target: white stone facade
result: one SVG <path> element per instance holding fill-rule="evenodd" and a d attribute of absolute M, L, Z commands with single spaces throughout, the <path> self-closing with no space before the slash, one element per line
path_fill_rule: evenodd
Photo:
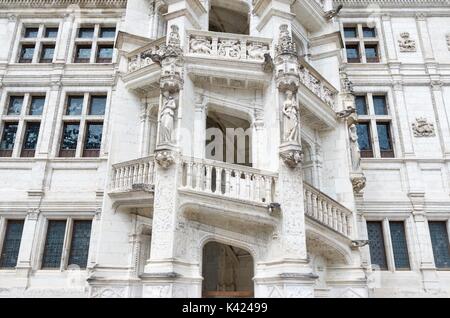
<path fill-rule="evenodd" d="M 398 0 L 357 1 L 347 0 L 296 1 L 276 0 L 127 0 L 33 1 L 8 0 L 0 2 L 0 127 L 0 297 L 161 297 L 196 298 L 204 296 L 305 297 L 450 297 L 450 269 L 439 263 L 429 224 L 444 225 L 450 237 L 450 8 L 445 0 L 402 1 Z M 211 129 L 242 128 L 236 133 L 248 134 L 244 148 L 245 164 L 211 156 Z M 71 267 L 78 244 L 77 223 L 91 221 L 88 243 L 81 268 Z M 368 238 L 367 221 L 382 226 L 382 253 L 387 267 L 379 271 L 371 258 L 378 242 Z M 361 124 L 371 128 L 369 149 L 361 149 Z M 393 224 L 403 224 L 405 245 L 393 239 Z M 66 145 L 66 126 L 77 125 L 73 148 Z M 42 112 L 32 115 L 34 97 L 46 97 Z M 11 223 L 20 223 L 20 246 L 14 246 Z M 40 123 L 38 139 L 30 142 L 29 123 Z M 51 225 L 65 221 L 62 233 L 49 239 Z M 67 109 L 72 97 L 83 101 L 77 113 Z M 367 114 L 355 111 L 360 97 L 367 102 Z M 379 114 L 376 97 L 384 96 L 386 114 Z M 93 99 L 100 97 L 105 111 L 93 112 Z M 22 106 L 16 113 L 10 109 L 13 98 L 18 97 Z M 386 149 L 383 127 L 387 127 L 390 149 Z M 229 154 L 229 147 L 217 146 L 215 156 L 225 148 L 224 156 Z M 224 140 L 235 151 L 234 137 Z M 399 261 L 407 259 L 408 266 L 400 268 Z M 101 127 L 101 137 L 93 131 L 94 127 Z M 6 132 L 15 131 L 6 141 Z M 108 35 L 115 28 L 115 39 Z"/>

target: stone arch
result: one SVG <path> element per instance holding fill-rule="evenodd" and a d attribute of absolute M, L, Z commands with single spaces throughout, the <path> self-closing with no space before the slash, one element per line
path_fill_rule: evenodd
<path fill-rule="evenodd" d="M 307 242 L 307 247 L 308 253 L 324 256 L 327 260 L 328 264 L 339 265 L 348 265 L 352 263 L 352 259 L 351 250 L 348 242 L 341 242 L 339 238 L 334 239 L 330 238 L 311 226 L 307 226 L 306 232 Z"/>
<path fill-rule="evenodd" d="M 209 31 L 218 32 L 240 34 L 249 34 L 250 20 L 250 6 L 247 1 L 241 0 L 210 0 L 209 11 Z"/>

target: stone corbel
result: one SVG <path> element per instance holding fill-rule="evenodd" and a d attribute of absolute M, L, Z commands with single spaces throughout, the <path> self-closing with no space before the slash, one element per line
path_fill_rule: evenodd
<path fill-rule="evenodd" d="M 357 173 L 352 173 L 351 175 L 351 179 L 353 190 L 355 194 L 361 194 L 364 189 L 365 188 L 367 179 L 366 179 L 365 175 L 361 172 Z"/>
<path fill-rule="evenodd" d="M 303 162 L 303 153 L 301 145 L 300 145 L 292 143 L 290 144 L 285 144 L 280 147 L 280 158 L 284 161 L 285 165 L 292 169 L 294 169 L 300 164 Z"/>
<path fill-rule="evenodd" d="M 155 160 L 159 166 L 163 168 L 163 169 L 167 169 L 172 165 L 175 163 L 175 154 L 173 151 L 169 150 L 157 150 L 157 151 L 155 155 Z"/>

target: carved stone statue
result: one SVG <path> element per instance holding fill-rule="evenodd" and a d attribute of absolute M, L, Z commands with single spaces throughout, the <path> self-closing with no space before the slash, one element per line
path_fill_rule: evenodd
<path fill-rule="evenodd" d="M 284 116 L 284 142 L 291 142 L 300 143 L 300 130 L 299 111 L 299 107 L 295 97 L 292 91 L 286 91 L 286 99 L 283 105 L 283 109 L 282 109 Z"/>
<path fill-rule="evenodd" d="M 351 156 L 352 164 L 352 168 L 353 172 L 357 172 L 361 171 L 361 158 L 359 146 L 358 141 L 357 128 L 355 124 L 353 124 L 349 127 L 350 143 Z"/>
<path fill-rule="evenodd" d="M 160 143 L 172 143 L 172 133 L 174 129 L 174 122 L 175 112 L 177 108 L 175 99 L 168 90 L 163 92 L 164 99 L 162 108 L 161 113 L 160 122 L 161 120 L 160 129 Z"/>

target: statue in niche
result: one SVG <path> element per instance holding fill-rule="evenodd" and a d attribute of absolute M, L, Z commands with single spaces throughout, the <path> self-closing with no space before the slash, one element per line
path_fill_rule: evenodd
<path fill-rule="evenodd" d="M 359 172 L 361 169 L 361 156 L 358 142 L 357 127 L 354 123 L 349 128 L 350 142 L 351 158 L 352 164 L 352 168 L 353 172 Z"/>
<path fill-rule="evenodd" d="M 169 91 L 164 91 L 163 94 L 163 108 L 162 106 L 160 121 L 161 121 L 160 132 L 160 143 L 172 143 L 172 133 L 174 129 L 174 123 L 175 111 L 177 107 L 176 104 L 175 98 L 171 95 Z"/>
<path fill-rule="evenodd" d="M 284 123 L 284 141 L 289 142 L 300 143 L 300 130 L 299 111 L 299 107 L 295 97 L 292 91 L 286 91 L 286 99 L 283 105 Z"/>

